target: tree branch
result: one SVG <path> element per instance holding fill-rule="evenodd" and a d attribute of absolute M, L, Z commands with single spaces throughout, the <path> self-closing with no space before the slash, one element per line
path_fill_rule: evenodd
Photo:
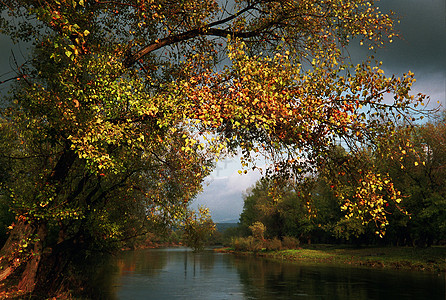
<path fill-rule="evenodd" d="M 139 50 L 135 53 L 128 56 L 124 62 L 124 66 L 128 68 L 144 56 L 160 48 L 194 38 L 198 36 L 211 36 L 226 37 L 230 35 L 234 37 L 245 38 L 256 36 L 264 30 L 278 23 L 281 20 L 273 20 L 264 24 L 258 28 L 251 31 L 241 32 L 235 32 L 229 29 L 224 29 L 214 28 L 212 27 L 227 23 L 244 13 L 254 9 L 256 4 L 252 4 L 239 12 L 224 19 L 216 21 L 205 26 L 160 39 Z"/>

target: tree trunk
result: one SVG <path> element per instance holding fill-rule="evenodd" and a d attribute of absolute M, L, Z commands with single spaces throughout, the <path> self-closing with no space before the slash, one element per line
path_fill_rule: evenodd
<path fill-rule="evenodd" d="M 37 282 L 37 280 L 39 265 L 44 254 L 43 251 L 43 242 L 47 235 L 47 228 L 45 224 L 41 224 L 36 230 L 38 240 L 35 241 L 34 247 L 31 251 L 31 256 L 27 263 L 24 271 L 22 274 L 21 279 L 18 285 L 18 289 L 26 293 L 33 292 Z"/>
<path fill-rule="evenodd" d="M 7 279 L 14 271 L 24 264 L 27 260 L 26 255 L 19 250 L 28 248 L 28 246 L 25 242 L 29 240 L 35 231 L 32 225 L 28 222 L 24 216 L 19 216 L 15 225 L 13 225 L 13 228 L 6 242 L 3 247 L 0 251 L 0 265 L 1 269 L 0 274 L 0 281 Z"/>
<path fill-rule="evenodd" d="M 66 239 L 52 246 L 52 248 L 44 248 L 48 237 L 47 227 L 45 223 L 39 223 L 33 224 L 29 222 L 28 223 L 22 215 L 14 227 L 7 241 L 1 250 L 0 291 L 0 298 L 33 296 L 40 298 L 62 297 L 67 298 L 71 297 L 65 293 L 74 285 L 80 286 L 85 283 L 78 279 L 73 277 L 71 272 L 67 272 L 67 268 L 75 256 L 83 251 L 78 247 L 76 238 Z M 30 242 L 24 247 L 26 240 Z"/>
<path fill-rule="evenodd" d="M 3 284 L 0 289 L 12 290 L 11 286 L 15 286 L 17 290 L 19 290 L 24 293 L 32 292 L 35 288 L 38 268 L 43 252 L 43 243 L 47 235 L 46 224 L 43 222 L 31 222 L 24 216 L 19 216 L 5 244 L 0 252 L 0 280 Z"/>

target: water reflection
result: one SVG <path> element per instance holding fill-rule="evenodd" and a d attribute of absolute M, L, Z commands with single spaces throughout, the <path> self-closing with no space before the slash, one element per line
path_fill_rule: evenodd
<path fill-rule="evenodd" d="M 253 299 L 298 299 L 302 298 L 309 299 L 429 299 L 445 299 L 445 288 L 444 275 L 429 274 L 416 272 L 359 269 L 355 268 L 314 265 L 299 265 L 286 263 L 282 264 L 266 260 L 262 260 L 251 257 L 243 260 L 234 259 L 244 287 L 244 293 Z"/>
<path fill-rule="evenodd" d="M 362 269 L 315 265 L 300 265 L 274 262 L 249 256 L 243 257 L 207 252 L 196 254 L 185 249 L 167 249 L 163 250 L 149 250 L 125 252 L 113 261 L 103 274 L 102 283 L 97 285 L 100 291 L 100 298 L 107 299 L 356 299 L 445 299 L 445 276 L 441 275 L 413 272 Z"/>
<path fill-rule="evenodd" d="M 243 299 L 237 273 L 232 267 L 227 268 L 229 264 L 225 261 L 230 256 L 208 252 L 196 254 L 185 249 L 169 249 L 167 250 L 152 250 L 128 252 L 121 258 L 117 259 L 117 265 L 126 265 L 126 261 L 134 263 L 134 271 L 124 272 L 117 276 L 117 286 L 114 299 Z M 143 263 L 138 267 L 138 262 Z M 154 262 L 153 266 L 149 262 Z"/>

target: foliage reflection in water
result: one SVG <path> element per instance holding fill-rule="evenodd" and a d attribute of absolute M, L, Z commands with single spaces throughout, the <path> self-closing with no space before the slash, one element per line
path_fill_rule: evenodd
<path fill-rule="evenodd" d="M 97 284 L 100 289 L 100 297 L 106 299 L 353 299 L 357 300 L 366 299 L 446 299 L 445 284 L 445 275 L 416 272 L 362 269 L 347 267 L 337 267 L 326 265 L 302 265 L 276 262 L 248 256 L 240 257 L 210 252 L 196 253 L 181 248 L 179 249 L 145 250 L 125 252 L 112 262 L 113 272 L 108 268 Z"/>

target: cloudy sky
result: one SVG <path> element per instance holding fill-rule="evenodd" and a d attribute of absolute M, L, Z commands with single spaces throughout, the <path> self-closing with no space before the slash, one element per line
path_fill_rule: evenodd
<path fill-rule="evenodd" d="M 431 96 L 431 107 L 436 106 L 438 101 L 445 107 L 446 81 L 446 0 L 381 0 L 377 5 L 384 11 L 392 10 L 400 17 L 400 23 L 396 27 L 402 38 L 381 50 L 374 56 L 379 60 L 383 61 L 383 68 L 387 74 L 397 74 L 401 75 L 409 70 L 415 73 L 417 81 L 413 88 L 414 94 L 421 92 Z M 219 162 L 215 171 L 207 178 L 203 193 L 196 199 L 194 205 L 205 205 L 210 208 L 214 221 L 233 221 L 237 222 L 243 207 L 242 193 L 252 186 L 261 176 L 258 172 L 241 175 L 237 173 L 241 166 L 236 158 Z M 353 61 L 361 60 L 369 54 L 365 48 L 358 45 L 351 46 L 350 51 Z"/>
<path fill-rule="evenodd" d="M 383 11 L 392 10 L 399 16 L 401 22 L 397 25 L 397 29 L 400 33 L 402 39 L 396 41 L 386 48 L 379 51 L 375 57 L 383 62 L 383 67 L 387 74 L 397 74 L 401 75 L 409 70 L 415 73 L 417 82 L 413 89 L 414 93 L 422 92 L 431 96 L 431 106 L 436 105 L 438 100 L 444 107 L 445 101 L 446 80 L 445 76 L 446 64 L 446 0 L 381 0 L 378 4 Z M 194 207 L 203 204 L 210 208 L 214 221 L 224 221 L 237 220 L 243 207 L 242 193 L 260 178 L 258 171 L 242 175 L 237 174 L 240 168 L 239 159 L 235 158 L 219 162 L 216 169 L 206 180 L 204 191 L 193 204 Z M 26 45 L 12 46 L 7 37 L 0 35 L 0 82 L 15 75 L 9 71 L 17 65 L 10 53 L 14 53 L 18 65 L 23 64 L 26 51 Z M 350 51 L 353 61 L 360 61 L 369 54 L 365 48 L 358 45 L 352 45 Z M 0 84 L 0 95 L 7 90 L 8 84 Z"/>

